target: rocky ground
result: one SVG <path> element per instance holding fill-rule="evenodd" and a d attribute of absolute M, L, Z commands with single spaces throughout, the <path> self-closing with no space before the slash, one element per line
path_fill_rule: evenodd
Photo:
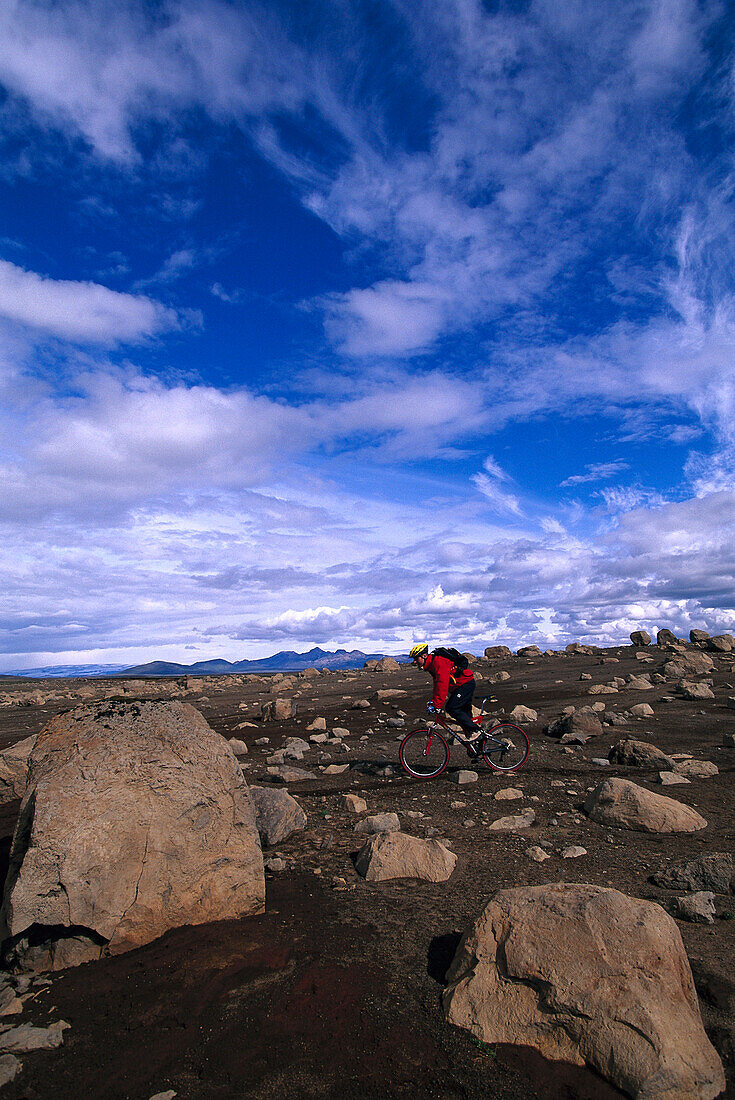
<path fill-rule="evenodd" d="M 484 1045 L 445 1021 L 439 1000 L 458 939 L 497 888 L 558 882 L 592 883 L 658 902 L 674 915 L 682 892 L 654 885 L 649 876 L 682 860 L 716 852 L 733 853 L 735 748 L 727 744 L 735 730 L 733 655 L 711 652 L 712 669 L 671 668 L 697 648 L 627 647 L 587 653 L 518 656 L 476 661 L 478 696 L 493 695 L 492 711 L 509 713 L 519 704 L 538 712 L 535 720 L 523 722 L 531 737 L 532 755 L 522 771 L 508 778 L 481 766 L 476 783 L 456 784 L 456 769 L 469 767 L 463 749 L 454 749 L 450 772 L 436 780 L 417 782 L 402 775 L 397 759 L 400 736 L 425 710 L 431 680 L 415 668 L 263 677 L 246 676 L 162 681 L 0 681 L 0 750 L 35 733 L 54 715 L 88 698 L 182 698 L 196 706 L 215 730 L 247 746 L 240 759 L 249 783 L 283 786 L 282 765 L 311 772 L 286 784 L 307 813 L 307 827 L 267 851 L 267 913 L 241 921 L 179 929 L 134 952 L 56 973 L 21 990 L 22 1014 L 9 1020 L 46 1026 L 60 1019 L 70 1023 L 59 1048 L 22 1055 L 22 1072 L 2 1090 L 8 1098 L 144 1100 L 160 1093 L 185 1099 L 298 1097 L 589 1098 L 622 1095 L 590 1071 L 545 1061 L 528 1049 Z M 735 1094 L 735 896 L 717 893 L 712 924 L 677 920 L 696 981 L 705 1027 L 725 1066 L 730 1097 Z M 396 812 L 405 833 L 443 839 L 459 857 L 447 882 L 367 882 L 356 873 L 354 859 L 365 838 L 353 830 L 360 817 L 345 806 L 345 793 L 361 795 L 370 814 Z M 621 776 L 696 809 L 709 823 L 702 831 L 668 836 L 598 825 L 582 811 L 587 793 L 606 776 Z M 718 772 L 669 788 L 657 782 L 661 767 L 598 763 L 624 737 L 651 743 L 665 752 L 713 762 Z M 563 744 L 542 731 L 566 709 L 596 705 L 602 729 L 584 744 Z M 288 737 L 312 737 L 315 718 L 323 718 L 329 741 L 311 744 L 301 760 L 277 759 Z M 534 824 L 514 832 L 492 832 L 487 826 L 500 817 L 534 809 Z M 5 862 L 18 809 L 18 800 L 0 807 L 0 827 Z M 630 707 L 647 703 L 653 714 L 635 718 Z M 689 693 L 680 681 L 709 687 Z M 521 791 L 521 798 L 501 797 L 511 787 Z"/>

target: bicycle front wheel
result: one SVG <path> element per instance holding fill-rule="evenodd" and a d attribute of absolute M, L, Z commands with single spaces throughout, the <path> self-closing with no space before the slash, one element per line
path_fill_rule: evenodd
<path fill-rule="evenodd" d="M 510 723 L 502 723 L 493 727 L 483 738 L 481 744 L 481 749 L 484 760 L 492 769 L 502 772 L 511 772 L 520 768 L 527 760 L 530 750 L 530 742 L 525 732 L 519 727 Z"/>
<path fill-rule="evenodd" d="M 438 776 L 446 769 L 450 754 L 449 746 L 443 736 L 434 730 L 419 728 L 409 733 L 402 742 L 399 749 L 399 760 L 405 772 L 415 778 L 430 778 Z"/>

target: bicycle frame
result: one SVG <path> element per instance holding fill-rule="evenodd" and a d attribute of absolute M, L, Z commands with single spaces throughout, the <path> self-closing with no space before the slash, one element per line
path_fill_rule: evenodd
<path fill-rule="evenodd" d="M 477 726 L 477 733 L 470 737 L 465 734 L 463 728 L 456 722 L 450 727 L 449 722 L 453 721 L 444 717 L 439 713 L 435 714 L 433 718 L 427 721 L 427 726 L 431 728 L 440 727 L 452 737 L 456 737 L 461 744 L 466 747 L 472 744 L 480 735 L 493 741 L 498 746 L 488 750 L 494 752 L 505 752 L 505 744 L 492 736 L 492 726 L 488 731 L 482 727 L 485 720 L 485 706 L 488 697 L 482 699 L 480 714 L 473 719 Z"/>

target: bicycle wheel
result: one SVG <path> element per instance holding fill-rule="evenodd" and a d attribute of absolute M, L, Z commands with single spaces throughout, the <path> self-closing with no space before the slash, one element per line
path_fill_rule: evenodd
<path fill-rule="evenodd" d="M 419 728 L 409 733 L 402 742 L 399 749 L 399 759 L 402 767 L 413 778 L 431 778 L 440 775 L 447 766 L 450 754 L 449 746 L 443 736 L 434 730 Z"/>
<path fill-rule="evenodd" d="M 529 740 L 525 732 L 519 727 L 510 723 L 502 723 L 493 727 L 483 738 L 481 744 L 482 755 L 485 761 L 492 769 L 503 772 L 511 772 L 520 768 L 527 760 L 530 750 Z"/>

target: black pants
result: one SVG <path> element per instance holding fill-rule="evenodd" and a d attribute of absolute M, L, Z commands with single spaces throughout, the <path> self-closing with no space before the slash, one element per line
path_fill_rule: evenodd
<path fill-rule="evenodd" d="M 475 680 L 473 679 L 455 689 L 448 697 L 445 704 L 445 710 L 462 728 L 469 736 L 478 733 L 478 728 L 472 719 L 472 704 L 475 688 Z"/>

